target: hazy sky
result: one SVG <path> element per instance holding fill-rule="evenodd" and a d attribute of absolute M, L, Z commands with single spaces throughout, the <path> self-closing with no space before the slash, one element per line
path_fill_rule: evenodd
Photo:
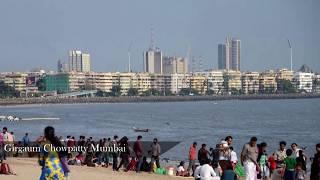
<path fill-rule="evenodd" d="M 150 30 L 153 26 L 155 43 L 167 55 L 186 56 L 189 44 L 191 47 L 191 55 L 197 57 L 202 56 L 204 67 L 217 69 L 217 45 L 224 42 L 227 35 L 241 39 L 241 70 L 260 70 L 290 67 L 290 51 L 288 47 L 287 38 L 292 41 L 293 50 L 294 69 L 298 69 L 303 64 L 307 64 L 314 70 L 320 72 L 320 0 L 156 0 L 40 0 L 0 0 L 0 71 L 27 71 L 35 67 L 56 70 L 57 59 L 67 60 L 68 49 L 79 49 L 91 53 L 92 69 L 96 71 L 126 71 L 128 58 L 127 54 L 130 43 L 132 58 L 133 70 L 142 71 L 142 52 L 150 46 Z"/>

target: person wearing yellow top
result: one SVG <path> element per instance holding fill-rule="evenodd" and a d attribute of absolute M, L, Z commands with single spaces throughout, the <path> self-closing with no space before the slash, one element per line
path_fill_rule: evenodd
<path fill-rule="evenodd" d="M 45 149 L 46 145 L 46 144 L 50 144 L 55 147 L 59 147 L 63 145 L 61 143 L 59 140 L 55 135 L 54 128 L 50 126 L 49 126 L 45 128 L 44 133 L 44 137 L 41 141 L 41 152 L 39 155 L 39 163 L 42 168 L 41 177 L 40 175 L 40 180 L 63 180 L 64 178 L 64 172 L 60 160 L 58 152 L 54 151 L 51 151 L 49 147 Z"/>

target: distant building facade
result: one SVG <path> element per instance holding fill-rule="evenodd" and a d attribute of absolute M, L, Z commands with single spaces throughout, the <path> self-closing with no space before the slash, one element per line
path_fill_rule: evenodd
<path fill-rule="evenodd" d="M 90 72 L 91 70 L 91 65 L 90 54 L 86 53 L 81 52 L 83 51 L 76 50 L 72 50 L 70 51 L 69 52 L 69 62 L 68 66 L 69 72 Z"/>
<path fill-rule="evenodd" d="M 163 74 L 163 66 L 162 57 L 162 53 L 160 49 L 150 49 L 144 53 L 144 72 L 150 73 Z"/>
<path fill-rule="evenodd" d="M 163 65 L 163 74 L 173 74 L 178 73 L 178 74 L 182 73 L 187 73 L 188 71 L 188 65 L 186 59 L 181 57 L 177 57 L 163 56 L 163 61 L 162 59 Z"/>
<path fill-rule="evenodd" d="M 242 90 L 244 94 L 255 94 L 259 92 L 259 73 L 257 72 L 243 72 L 241 78 L 242 86 Z"/>
<path fill-rule="evenodd" d="M 297 90 L 301 92 L 305 92 L 308 93 L 312 92 L 313 81 L 314 73 L 304 72 L 296 72 L 294 75 L 294 82 Z"/>
<path fill-rule="evenodd" d="M 239 39 L 235 38 L 231 38 L 227 37 L 226 40 L 225 44 L 219 44 L 218 47 L 218 69 L 223 70 L 223 69 L 228 70 L 240 71 L 241 47 L 241 42 Z"/>

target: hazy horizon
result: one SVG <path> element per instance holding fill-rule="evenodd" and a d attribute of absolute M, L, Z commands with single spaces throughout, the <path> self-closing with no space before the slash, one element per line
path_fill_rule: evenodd
<path fill-rule="evenodd" d="M 77 49 L 91 53 L 91 69 L 98 72 L 105 71 L 126 71 L 128 59 L 127 54 L 131 45 L 131 59 L 133 71 L 142 71 L 142 53 L 150 46 L 151 28 L 153 28 L 155 45 L 161 49 L 165 55 L 187 56 L 188 47 L 191 46 L 191 56 L 202 57 L 203 63 L 203 69 L 217 69 L 217 48 L 219 43 L 224 43 L 227 36 L 239 38 L 241 42 L 241 71 L 262 71 L 268 69 L 290 68 L 290 51 L 286 40 L 290 38 L 293 48 L 293 67 L 295 71 L 305 63 L 315 71 L 320 72 L 320 0 L 284 0 L 280 1 L 276 0 L 261 1 L 251 0 L 188 0 L 180 1 L 164 0 L 160 1 L 146 0 L 131 1 L 127 0 L 110 1 L 96 0 L 72 0 L 64 1 L 36 0 L 30 1 L 16 0 L 0 1 L 0 19 L 2 23 L 0 30 L 0 72 L 7 71 L 28 71 L 34 68 L 39 67 L 48 70 L 56 70 L 58 58 L 67 62 L 68 50 Z"/>

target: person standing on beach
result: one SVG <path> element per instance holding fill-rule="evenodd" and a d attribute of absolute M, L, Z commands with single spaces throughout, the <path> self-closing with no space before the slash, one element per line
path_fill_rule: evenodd
<path fill-rule="evenodd" d="M 233 137 L 231 136 L 227 136 L 225 139 L 225 140 L 227 143 L 229 147 L 232 146 L 233 141 Z"/>
<path fill-rule="evenodd" d="M 50 148 L 44 149 L 44 147 L 48 144 L 50 144 L 55 147 L 62 147 L 63 145 L 55 135 L 55 131 L 53 127 L 49 126 L 45 128 L 44 133 L 44 138 L 41 138 L 40 143 L 41 141 L 41 152 L 39 156 L 39 163 L 42 168 L 41 177 L 40 175 L 40 180 L 53 180 L 53 179 L 57 180 L 61 180 L 65 177 L 61 162 L 59 156 L 58 152 L 54 151 L 53 150 L 52 152 Z"/>
<path fill-rule="evenodd" d="M 161 150 L 160 144 L 158 143 L 158 139 L 156 138 L 154 138 L 153 143 L 151 145 L 151 164 L 154 164 L 155 161 L 157 168 L 160 168 L 160 162 L 159 162 Z"/>
<path fill-rule="evenodd" d="M 196 155 L 197 142 L 192 142 L 194 143 L 190 146 L 189 153 L 189 164 L 187 170 L 188 174 L 192 168 L 192 176 L 194 176 L 195 167 Z"/>
<path fill-rule="evenodd" d="M 270 172 L 268 166 L 268 162 L 267 147 L 267 143 L 263 142 L 259 145 L 259 149 L 258 160 L 257 160 L 261 169 L 261 171 L 258 175 L 259 179 L 264 179 L 268 178 L 270 174 L 269 174 Z"/>
<path fill-rule="evenodd" d="M 29 133 L 25 133 L 25 135 L 22 140 L 23 144 L 24 147 L 28 147 L 30 142 L 30 140 L 28 134 Z"/>
<path fill-rule="evenodd" d="M 200 165 L 202 165 L 209 159 L 208 156 L 209 152 L 206 148 L 206 144 L 202 144 L 202 145 L 198 152 L 198 158 Z"/>
<path fill-rule="evenodd" d="M 250 140 L 250 142 L 244 145 L 241 154 L 241 163 L 244 167 L 245 171 L 245 180 L 254 180 L 257 178 L 257 174 L 256 172 L 258 168 L 259 170 L 259 166 L 257 162 L 258 154 L 257 143 L 257 139 L 256 137 L 252 137 Z"/>
<path fill-rule="evenodd" d="M 137 139 L 134 144 L 133 149 L 134 151 L 138 162 L 137 163 L 136 172 L 140 172 L 141 171 L 141 167 L 143 160 L 142 158 L 143 154 L 143 148 L 141 140 L 142 140 L 142 136 L 140 134 L 137 138 Z"/>
<path fill-rule="evenodd" d="M 306 171 L 307 169 L 306 170 L 307 164 L 306 165 L 307 160 L 306 162 L 307 158 L 305 154 L 304 154 L 303 150 L 299 150 L 299 155 L 296 159 L 298 165 L 298 162 L 301 166 L 302 170 Z"/>
<path fill-rule="evenodd" d="M 279 144 L 279 148 L 276 152 L 276 154 L 275 152 L 276 156 L 277 168 L 283 168 L 284 166 L 284 159 L 287 157 L 286 152 L 286 143 L 285 141 L 281 141 Z"/>
<path fill-rule="evenodd" d="M 319 180 L 320 178 L 320 143 L 316 145 L 316 153 L 313 158 L 311 166 L 311 171 L 310 180 Z"/>
<path fill-rule="evenodd" d="M 291 146 L 291 148 L 293 152 L 293 154 L 296 158 L 299 157 L 299 151 L 302 150 L 298 147 L 297 143 L 292 143 Z"/>
<path fill-rule="evenodd" d="M 222 146 L 219 152 L 219 164 L 223 172 L 225 170 L 228 164 L 230 164 L 231 156 L 231 152 L 229 148 L 228 142 L 226 141 L 221 141 Z"/>
<path fill-rule="evenodd" d="M 276 169 L 273 173 L 273 177 L 274 179 L 281 178 L 281 176 L 282 176 L 284 172 L 284 168 L 285 164 L 284 163 L 284 159 L 287 157 L 286 152 L 286 143 L 285 141 L 281 141 L 280 143 L 279 141 L 279 148 L 275 153 L 275 159 L 277 166 L 276 164 Z"/>
<path fill-rule="evenodd" d="M 7 143 L 8 145 L 9 138 L 9 134 L 7 128 L 8 127 L 3 127 L 2 133 L 0 135 L 0 140 L 1 140 L 0 142 L 2 145 L 3 148 Z M 3 151 L 3 159 L 6 160 L 6 157 L 7 155 L 6 151 Z"/>
<path fill-rule="evenodd" d="M 118 137 L 119 136 L 115 135 L 110 145 L 112 146 L 113 150 L 112 154 L 113 160 L 113 164 L 112 168 L 114 172 L 115 171 L 117 170 L 118 162 L 118 152 L 115 151 L 115 149 L 118 145 Z"/>
<path fill-rule="evenodd" d="M 284 160 L 285 167 L 284 180 L 295 180 L 295 168 L 297 163 L 296 162 L 296 158 L 294 154 L 293 156 L 293 152 L 292 149 L 287 149 L 286 152 L 287 157 Z"/>

